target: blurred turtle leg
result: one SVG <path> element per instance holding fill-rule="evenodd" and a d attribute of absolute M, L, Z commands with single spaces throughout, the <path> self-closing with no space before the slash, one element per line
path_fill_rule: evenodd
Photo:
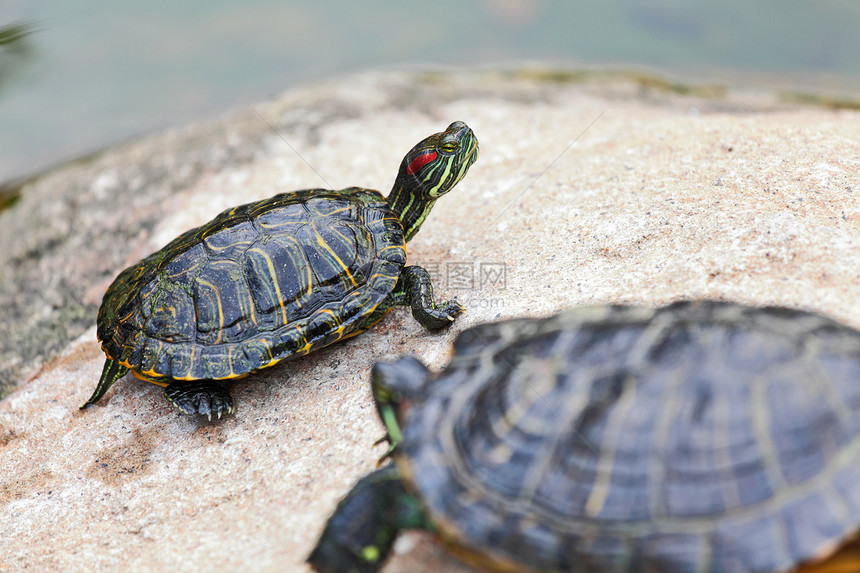
<path fill-rule="evenodd" d="M 362 478 L 338 505 L 328 522 L 315 548 L 307 559 L 312 568 L 321 573 L 351 572 L 370 573 L 378 571 L 383 565 L 398 534 L 401 529 L 428 529 L 432 527 L 421 508 L 419 501 L 406 491 L 395 466 L 389 465 Z"/>

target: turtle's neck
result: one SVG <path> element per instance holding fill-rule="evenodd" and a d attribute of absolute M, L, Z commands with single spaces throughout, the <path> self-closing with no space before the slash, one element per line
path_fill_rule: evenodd
<path fill-rule="evenodd" d="M 388 204 L 398 217 L 404 229 L 405 241 L 409 241 L 416 234 L 427 217 L 435 202 L 435 199 L 429 201 L 420 197 L 420 193 L 412 186 L 404 185 L 399 174 L 387 199 Z"/>

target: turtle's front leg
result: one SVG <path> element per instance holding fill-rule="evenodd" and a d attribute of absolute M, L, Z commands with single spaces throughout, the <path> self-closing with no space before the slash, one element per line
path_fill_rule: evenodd
<path fill-rule="evenodd" d="M 438 330 L 452 324 L 456 317 L 465 311 L 465 307 L 455 300 L 446 301 L 436 305 L 433 296 L 433 289 L 429 274 L 424 268 L 417 266 L 408 266 L 403 269 L 394 289 L 388 296 L 362 323 L 349 337 L 353 336 L 368 329 L 379 321 L 395 306 L 411 306 L 413 317 L 423 326 L 429 330 Z"/>
<path fill-rule="evenodd" d="M 205 415 L 210 421 L 213 414 L 220 418 L 222 414 L 230 413 L 234 411 L 233 401 L 225 384 L 221 381 L 205 379 L 201 380 L 173 380 L 164 390 L 164 395 L 167 400 L 182 412 L 188 414 L 198 414 Z"/>
<path fill-rule="evenodd" d="M 375 573 L 382 567 L 399 532 L 403 529 L 421 529 L 432 530 L 433 526 L 422 509 L 418 500 L 406 491 L 395 467 L 391 465 L 363 477 L 348 495 L 340 502 L 325 528 L 315 548 L 308 558 L 308 562 L 314 570 L 323 573 L 355 572 L 364 573 Z"/>
<path fill-rule="evenodd" d="M 429 274 L 424 268 L 417 266 L 410 266 L 404 268 L 396 286 L 389 298 L 396 300 L 394 304 L 407 305 L 411 306 L 413 317 L 428 330 L 438 330 L 452 324 L 456 317 L 465 311 L 465 307 L 456 300 L 450 300 L 437 304 L 433 297 L 433 289 Z"/>

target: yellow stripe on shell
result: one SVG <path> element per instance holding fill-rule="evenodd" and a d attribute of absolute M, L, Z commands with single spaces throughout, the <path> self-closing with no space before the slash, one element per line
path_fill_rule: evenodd
<path fill-rule="evenodd" d="M 217 287 L 217 286 L 208 281 L 197 278 L 198 284 L 209 287 L 214 293 L 215 298 L 217 301 L 219 321 L 218 322 L 218 334 L 214 344 L 219 344 L 221 341 L 224 324 L 224 319 L 223 310 L 220 298 L 220 292 Z"/>
<path fill-rule="evenodd" d="M 286 312 L 286 310 L 280 289 L 278 284 L 274 266 L 271 259 L 266 252 L 258 248 L 248 250 L 261 254 L 264 258 L 267 264 L 271 280 L 271 283 L 275 290 L 275 294 L 280 306 L 282 317 L 282 321 L 285 326 L 288 322 Z"/>
<path fill-rule="evenodd" d="M 153 368 L 149 370 L 135 370 L 145 376 L 150 376 L 156 378 L 163 378 L 165 375 L 155 372 L 153 364 Z M 163 344 L 161 341 L 156 341 L 158 345 L 158 349 L 155 353 L 156 358 L 161 352 Z"/>
<path fill-rule="evenodd" d="M 317 243 L 327 251 L 328 251 L 347 276 L 354 287 L 358 287 L 358 284 L 350 272 L 348 268 L 329 245 L 325 242 L 319 233 L 316 233 Z M 308 293 L 310 295 L 313 284 L 311 283 Z"/>
<path fill-rule="evenodd" d="M 383 315 L 376 321 L 372 323 L 367 325 L 363 328 L 360 328 L 356 330 L 351 332 L 340 340 L 346 340 L 358 335 L 366 331 L 370 328 L 375 325 L 391 312 L 392 309 L 387 309 Z"/>

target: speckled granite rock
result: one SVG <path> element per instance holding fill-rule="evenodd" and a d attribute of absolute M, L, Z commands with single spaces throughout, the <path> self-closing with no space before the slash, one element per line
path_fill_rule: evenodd
<path fill-rule="evenodd" d="M 21 386 L 0 403 L 0 569 L 67 570 L 203 570 L 304 571 L 303 560 L 336 502 L 374 464 L 382 448 L 371 445 L 382 433 L 369 395 L 368 372 L 372 362 L 412 352 L 436 369 L 446 362 L 453 334 L 472 324 L 500 317 L 547 314 L 573 305 L 606 302 L 664 303 L 681 298 L 707 297 L 809 308 L 860 327 L 860 135 L 860 113 L 790 105 L 769 94 L 737 92 L 686 96 L 635 80 L 567 81 L 577 76 L 516 73 L 370 73 L 305 87 L 222 121 L 151 136 L 51 171 L 24 186 L 19 204 L 0 214 L 1 276 L 0 372 L 9 386 Z M 98 406 L 77 411 L 94 387 L 103 361 L 92 325 L 101 295 L 118 270 L 229 206 L 297 188 L 360 185 L 387 191 L 403 154 L 418 140 L 458 118 L 470 124 L 481 142 L 481 157 L 458 188 L 440 201 L 409 249 L 410 260 L 433 271 L 442 297 L 458 296 L 469 308 L 448 334 L 429 335 L 401 308 L 369 333 L 235 383 L 236 415 L 214 424 L 179 415 L 162 399 L 158 388 L 129 378 L 119 381 Z M 419 533 L 402 537 L 387 571 L 467 571 Z"/>

